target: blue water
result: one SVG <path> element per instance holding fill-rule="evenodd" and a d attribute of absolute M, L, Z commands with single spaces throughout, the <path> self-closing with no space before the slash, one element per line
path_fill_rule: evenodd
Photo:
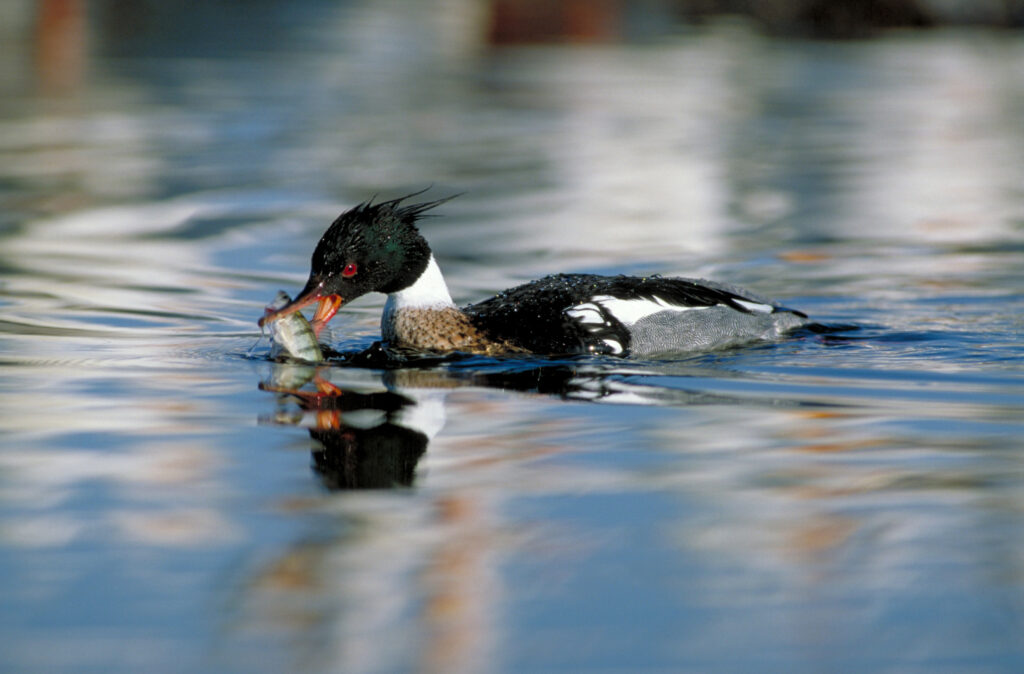
<path fill-rule="evenodd" d="M 937 31 L 839 43 L 771 40 L 734 21 L 593 44 L 493 47 L 484 40 L 486 17 L 443 3 L 260 3 L 147 7 L 127 15 L 99 5 L 42 30 L 16 2 L 0 22 L 0 512 L 0 670 L 14 672 L 389 671 L 1016 672 L 1024 668 L 1024 350 L 1024 189 L 1024 41 L 1015 33 Z M 458 303 L 558 270 L 703 276 L 747 286 L 845 331 L 801 333 L 781 342 L 651 363 L 604 359 L 446 359 L 396 368 L 339 362 L 311 370 L 273 362 L 254 322 L 278 289 L 299 290 L 317 237 L 340 210 L 372 196 L 392 197 L 430 186 L 430 196 L 464 193 L 422 224 Z M 374 343 L 383 298 L 370 296 L 344 308 L 327 335 L 336 351 L 350 354 Z"/>

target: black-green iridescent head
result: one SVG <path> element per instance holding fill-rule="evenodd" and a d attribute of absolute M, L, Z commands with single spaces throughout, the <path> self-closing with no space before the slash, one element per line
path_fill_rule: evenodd
<path fill-rule="evenodd" d="M 314 302 L 320 302 L 313 321 L 317 333 L 342 305 L 370 292 L 392 293 L 411 286 L 427 267 L 431 254 L 429 246 L 417 229 L 416 222 L 424 212 L 453 198 L 403 206 L 403 202 L 408 196 L 379 203 L 365 202 L 341 214 L 328 228 L 318 243 L 312 256 L 310 276 L 304 288 L 291 303 L 262 319 L 261 324 L 297 310 Z"/>

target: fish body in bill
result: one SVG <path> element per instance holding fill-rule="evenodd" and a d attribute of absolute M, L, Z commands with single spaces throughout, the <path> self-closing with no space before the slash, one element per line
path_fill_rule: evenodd
<path fill-rule="evenodd" d="M 280 318 L 266 323 L 270 333 L 270 338 L 273 345 L 277 349 L 277 353 L 285 353 L 293 358 L 309 362 L 320 362 L 325 359 L 315 333 L 310 323 L 300 312 L 296 311 Z M 279 291 L 276 297 L 266 308 L 266 314 L 270 314 L 291 302 L 291 298 L 284 291 Z"/>

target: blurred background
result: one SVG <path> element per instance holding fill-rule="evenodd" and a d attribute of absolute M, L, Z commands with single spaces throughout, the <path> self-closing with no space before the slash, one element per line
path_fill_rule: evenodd
<path fill-rule="evenodd" d="M 3 0 L 0 4 L 0 669 L 6 672 L 339 671 L 1018 672 L 1024 670 L 1024 357 L 1024 0 L 211 0 Z M 424 198 L 461 194 L 421 224 L 459 304 L 559 270 L 701 276 L 748 286 L 844 331 L 657 363 L 472 359 L 397 370 L 327 366 L 314 371 L 273 362 L 254 322 L 278 289 L 299 290 L 318 236 L 341 210 L 371 197 L 390 198 L 429 188 Z M 347 305 L 327 336 L 339 351 L 364 350 L 378 337 L 381 296 Z"/>

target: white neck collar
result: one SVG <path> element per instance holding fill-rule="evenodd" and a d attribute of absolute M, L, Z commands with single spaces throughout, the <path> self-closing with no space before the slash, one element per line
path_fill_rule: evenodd
<path fill-rule="evenodd" d="M 402 290 L 388 294 L 385 306 L 385 314 L 404 309 L 438 309 L 455 306 L 447 287 L 440 269 L 431 253 L 427 267 L 416 281 L 410 286 Z"/>

